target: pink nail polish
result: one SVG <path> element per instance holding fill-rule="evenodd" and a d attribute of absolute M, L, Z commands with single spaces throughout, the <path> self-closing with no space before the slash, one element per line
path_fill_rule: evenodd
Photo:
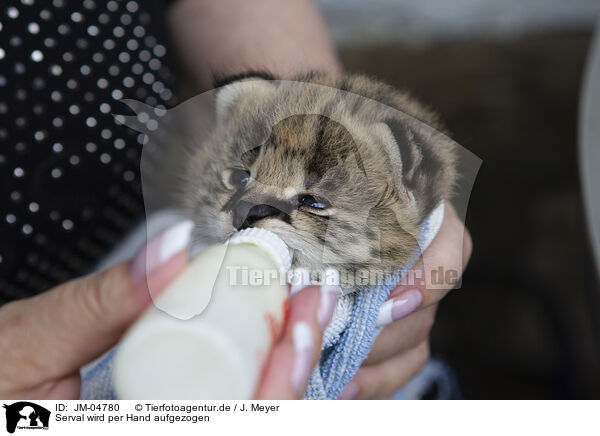
<path fill-rule="evenodd" d="M 290 295 L 292 295 L 304 288 L 310 285 L 310 275 L 309 271 L 303 268 L 297 268 L 292 271 L 291 277 L 290 290 Z"/>
<path fill-rule="evenodd" d="M 320 300 L 317 315 L 317 319 L 321 329 L 321 331 L 324 331 L 331 320 L 334 312 L 338 296 L 341 294 L 341 289 L 339 285 L 339 270 L 332 268 L 328 268 L 324 271 L 323 280 L 320 289 Z"/>
<path fill-rule="evenodd" d="M 350 381 L 344 388 L 338 397 L 338 400 L 351 400 L 355 398 L 358 394 L 360 390 L 360 389 L 359 385 L 355 382 L 354 381 Z"/>
<path fill-rule="evenodd" d="M 341 291 L 339 287 L 340 286 L 321 285 L 320 290 L 320 300 L 317 315 L 317 319 L 322 332 L 324 331 L 330 322 L 334 313 L 338 296 Z"/>
<path fill-rule="evenodd" d="M 167 229 L 151 240 L 137 252 L 130 264 L 130 274 L 133 280 L 138 283 L 143 282 L 146 275 L 160 265 L 165 263 L 173 257 L 178 252 L 184 249 L 188 244 L 190 240 L 193 224 L 190 220 L 185 220 L 174 225 Z"/>
<path fill-rule="evenodd" d="M 385 326 L 408 315 L 417 309 L 421 304 L 423 299 L 421 292 L 417 289 L 414 289 L 406 291 L 397 297 L 387 301 L 381 306 L 378 317 L 376 322 L 377 326 Z"/>
<path fill-rule="evenodd" d="M 304 321 L 298 321 L 293 328 L 293 344 L 295 353 L 293 367 L 291 373 L 290 383 L 292 388 L 297 395 L 303 395 L 312 370 L 313 344 L 312 332 L 310 326 Z"/>

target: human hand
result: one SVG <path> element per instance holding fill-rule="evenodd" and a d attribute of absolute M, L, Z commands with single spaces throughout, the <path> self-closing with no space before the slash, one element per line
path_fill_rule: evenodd
<path fill-rule="evenodd" d="M 148 243 L 131 262 L 121 263 L 98 273 L 69 281 L 31 298 L 15 301 L 0 307 L 0 353 L 2 360 L 0 367 L 0 398 L 39 399 L 78 399 L 80 392 L 80 367 L 104 353 L 116 344 L 124 332 L 151 302 L 147 284 L 151 280 L 154 289 L 162 289 L 187 263 L 187 255 L 184 249 L 188 242 L 191 226 L 189 222 L 183 222 L 172 227 Z"/>
<path fill-rule="evenodd" d="M 150 282 L 154 298 L 187 264 L 187 245 L 189 241 L 191 226 L 190 222 L 182 222 L 170 228 L 152 240 L 129 262 L 118 264 L 99 273 L 72 280 L 34 297 L 8 303 L 0 308 L 0 354 L 3 358 L 0 368 L 0 398 L 39 399 L 79 399 L 81 381 L 79 369 L 114 346 L 125 331 L 152 301 L 148 288 Z M 312 287 L 301 290 L 290 298 L 288 312 L 282 333 L 273 347 L 257 390 L 257 398 L 268 399 L 301 398 L 306 388 L 311 371 L 319 356 L 322 332 L 333 314 L 336 292 L 326 288 Z"/>
<path fill-rule="evenodd" d="M 428 286 L 432 272 L 441 266 L 444 271 L 456 271 L 456 274 L 449 274 L 457 279 L 467 263 L 472 251 L 472 242 L 469 234 L 451 205 L 447 203 L 442 225 L 437 235 L 407 276 L 427 278 L 425 283 L 399 285 L 392 291 L 388 300 L 382 307 L 378 323 L 386 326 L 379 335 L 367 359 L 340 395 L 339 399 L 388 399 L 420 371 L 429 358 L 429 336 L 435 320 L 435 316 L 439 302 L 454 286 L 455 282 L 444 282 L 442 286 Z"/>
<path fill-rule="evenodd" d="M 270 355 L 265 365 L 260 383 L 256 393 L 256 399 L 301 399 L 307 387 L 310 375 L 320 356 L 322 335 L 333 315 L 339 289 L 335 286 L 310 286 L 295 292 L 289 299 L 289 307 L 280 336 L 272 348 Z"/>

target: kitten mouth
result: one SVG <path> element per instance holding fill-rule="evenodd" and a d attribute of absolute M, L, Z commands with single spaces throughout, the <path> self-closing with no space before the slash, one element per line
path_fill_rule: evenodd
<path fill-rule="evenodd" d="M 291 221 L 289 215 L 282 212 L 280 212 L 266 218 L 260 218 L 256 219 L 256 217 L 249 216 L 243 221 L 241 225 L 237 226 L 237 230 L 242 230 L 246 228 L 259 227 L 263 227 L 264 229 L 264 224 L 274 220 L 280 221 L 285 223 L 289 225 Z"/>
<path fill-rule="evenodd" d="M 291 231 L 291 224 L 287 222 L 277 218 L 266 218 L 257 221 L 252 225 L 236 229 L 235 231 L 239 231 L 245 228 L 262 228 L 270 231 L 274 233 L 282 239 L 288 245 L 290 241 Z"/>
<path fill-rule="evenodd" d="M 233 210 L 233 226 L 238 230 L 240 230 L 251 227 L 257 227 L 260 222 L 269 219 L 277 219 L 290 224 L 291 219 L 289 213 L 288 208 L 284 207 L 276 207 L 271 204 L 255 204 L 244 201 L 240 201 Z"/>

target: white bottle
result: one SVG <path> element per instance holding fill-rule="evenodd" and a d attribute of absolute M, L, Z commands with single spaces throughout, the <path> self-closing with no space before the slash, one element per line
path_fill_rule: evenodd
<path fill-rule="evenodd" d="M 249 228 L 235 234 L 226 244 L 211 247 L 196 256 L 183 271 L 156 299 L 154 303 L 127 332 L 120 344 L 114 361 L 113 380 L 118 399 L 250 399 L 255 391 L 263 365 L 274 338 L 283 321 L 284 305 L 288 295 L 286 276 L 291 264 L 289 250 L 283 241 L 273 233 L 259 228 Z"/>

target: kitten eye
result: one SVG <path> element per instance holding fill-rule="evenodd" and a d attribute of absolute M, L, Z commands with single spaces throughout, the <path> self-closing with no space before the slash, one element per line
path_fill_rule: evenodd
<path fill-rule="evenodd" d="M 250 179 L 250 174 L 247 170 L 241 169 L 232 169 L 230 174 L 229 179 L 230 184 L 234 187 L 241 187 L 246 185 Z"/>
<path fill-rule="evenodd" d="M 298 204 L 304 206 L 309 207 L 315 209 L 323 210 L 329 208 L 330 204 L 324 200 L 320 200 L 311 195 L 304 194 L 298 197 Z"/>

